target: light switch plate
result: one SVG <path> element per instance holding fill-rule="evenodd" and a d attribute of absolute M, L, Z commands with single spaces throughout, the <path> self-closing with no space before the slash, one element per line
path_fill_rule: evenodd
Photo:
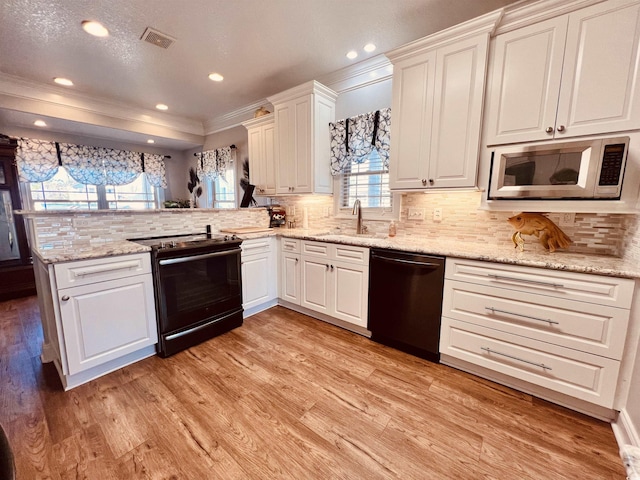
<path fill-rule="evenodd" d="M 409 207 L 408 210 L 408 220 L 423 221 L 425 218 L 425 209 L 421 208 L 413 207 Z"/>
<path fill-rule="evenodd" d="M 441 222 L 443 218 L 443 215 L 442 208 L 434 208 L 433 213 L 433 221 L 436 222 Z"/>
<path fill-rule="evenodd" d="M 559 226 L 573 226 L 575 223 L 575 213 L 560 213 L 559 218 Z"/>

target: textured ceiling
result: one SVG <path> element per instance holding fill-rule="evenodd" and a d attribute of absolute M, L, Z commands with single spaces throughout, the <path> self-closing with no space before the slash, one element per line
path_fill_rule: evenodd
<path fill-rule="evenodd" d="M 361 51 L 357 62 L 513 2 L 508 0 L 102 0 L 1 0 L 0 5 L 0 72 L 33 82 L 48 84 L 57 76 L 71 78 L 75 84 L 73 91 L 101 99 L 123 102 L 133 107 L 152 108 L 158 103 L 169 104 L 171 114 L 204 122 L 252 104 L 270 95 L 353 64 L 344 54 L 353 48 Z M 140 40 L 142 33 L 149 26 L 178 39 L 169 49 L 165 50 Z M 98 38 L 87 35 L 79 25 L 85 19 L 99 20 L 110 30 L 110 37 Z M 212 82 L 206 76 L 215 70 L 226 77 L 223 83 Z M 379 49 L 372 54 L 362 53 L 362 45 L 374 42 Z"/>

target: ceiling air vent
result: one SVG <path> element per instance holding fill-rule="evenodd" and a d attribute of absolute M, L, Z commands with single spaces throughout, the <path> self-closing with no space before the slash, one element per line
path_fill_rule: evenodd
<path fill-rule="evenodd" d="M 167 50 L 176 40 L 176 39 L 168 35 L 161 32 L 150 27 L 147 27 L 143 34 L 142 33 L 141 39 L 152 44 Z"/>

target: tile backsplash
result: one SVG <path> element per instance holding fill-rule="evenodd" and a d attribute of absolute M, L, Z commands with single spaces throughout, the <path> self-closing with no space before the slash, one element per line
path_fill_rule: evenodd
<path fill-rule="evenodd" d="M 66 248 L 77 243 L 98 243 L 147 236 L 180 234 L 187 232 L 204 232 L 207 225 L 211 225 L 214 232 L 226 227 L 267 226 L 269 222 L 266 208 L 251 208 L 232 210 L 190 209 L 170 209 L 145 212 L 104 212 L 31 215 L 31 227 L 40 248 Z M 467 191 L 440 193 L 406 193 L 401 196 L 400 219 L 396 222 L 398 235 L 408 235 L 427 239 L 448 237 L 471 242 L 486 242 L 498 245 L 510 245 L 513 231 L 506 219 L 517 212 L 500 212 L 479 210 L 481 193 Z M 573 241 L 568 250 L 572 252 L 620 256 L 640 261 L 640 225 L 635 215 L 576 214 L 574 226 L 561 227 Z M 278 203 L 287 208 L 287 220 L 295 221 L 296 228 L 303 228 L 305 212 L 309 229 L 340 229 L 347 232 L 355 230 L 355 217 L 334 217 L 334 202 L 331 196 L 314 195 L 277 198 Z M 365 214 L 364 223 L 371 233 L 387 234 L 390 219 L 375 220 L 367 219 Z M 525 236 L 525 250 L 538 251 L 544 250 L 535 236 Z M 409 209 L 424 213 L 424 218 L 419 220 L 409 219 Z M 442 210 L 442 221 L 433 221 L 433 212 L 435 208 Z M 549 213 L 550 218 L 555 221 L 557 217 Z"/>

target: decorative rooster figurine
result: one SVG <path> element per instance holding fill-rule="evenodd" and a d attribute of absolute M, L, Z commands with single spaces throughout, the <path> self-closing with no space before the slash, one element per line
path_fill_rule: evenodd
<path fill-rule="evenodd" d="M 512 237 L 516 247 L 520 246 L 522 251 L 523 241 L 519 234 L 530 235 L 534 235 L 540 239 L 540 242 L 548 251 L 553 252 L 558 248 L 566 248 L 571 244 L 571 239 L 552 221 L 544 215 L 537 213 L 521 213 L 512 217 L 507 220 L 516 230 Z"/>

